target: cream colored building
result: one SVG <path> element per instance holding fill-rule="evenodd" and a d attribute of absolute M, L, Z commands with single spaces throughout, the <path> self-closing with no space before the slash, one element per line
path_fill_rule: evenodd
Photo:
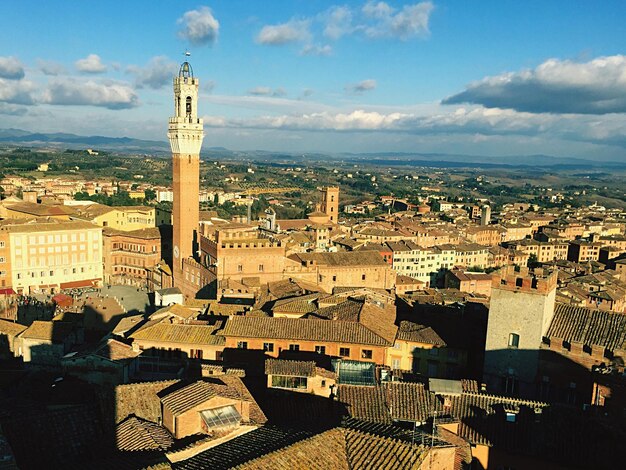
<path fill-rule="evenodd" d="M 112 207 L 102 204 L 95 203 L 80 208 L 74 218 L 91 222 L 102 227 L 109 227 L 117 230 L 126 231 L 132 231 L 155 227 L 156 225 L 156 216 L 154 207 L 140 206 L 120 206 Z"/>
<path fill-rule="evenodd" d="M 61 289 L 100 285 L 103 276 L 102 249 L 102 228 L 83 221 L 62 221 L 51 219 L 32 219 L 30 220 L 7 220 L 0 222 L 0 229 L 8 231 L 8 238 L 12 288 L 18 293 L 55 292 Z"/>

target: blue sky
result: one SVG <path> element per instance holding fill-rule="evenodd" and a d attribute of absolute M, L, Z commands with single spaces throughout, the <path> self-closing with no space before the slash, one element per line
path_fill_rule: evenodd
<path fill-rule="evenodd" d="M 626 2 L 518 1 L 347 2 L 305 1 L 122 2 L 118 1 L 0 1 L 0 128 L 15 127 L 34 131 L 123 136 L 164 140 L 172 103 L 171 79 L 188 48 L 195 73 L 202 82 L 200 112 L 205 118 L 205 146 L 292 151 L 399 151 L 501 155 L 545 153 L 553 155 L 605 159 L 626 159 L 626 27 Z"/>

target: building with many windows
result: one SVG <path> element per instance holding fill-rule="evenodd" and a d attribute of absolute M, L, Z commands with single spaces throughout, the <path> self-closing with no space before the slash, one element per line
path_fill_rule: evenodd
<path fill-rule="evenodd" d="M 11 268 L 10 286 L 6 278 L 7 287 L 12 287 L 17 293 L 24 294 L 39 292 L 55 292 L 62 289 L 100 285 L 103 278 L 102 249 L 102 228 L 88 222 L 47 219 L 13 220 L 0 221 L 0 231 L 8 234 L 8 249 L 5 256 Z M 5 247 L 7 242 L 5 235 Z"/>

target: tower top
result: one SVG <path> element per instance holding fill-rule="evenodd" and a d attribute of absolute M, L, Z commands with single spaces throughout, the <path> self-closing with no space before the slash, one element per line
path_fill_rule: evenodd
<path fill-rule="evenodd" d="M 193 70 L 189 62 L 185 60 L 181 65 L 179 72 L 179 77 L 184 78 L 193 78 Z"/>

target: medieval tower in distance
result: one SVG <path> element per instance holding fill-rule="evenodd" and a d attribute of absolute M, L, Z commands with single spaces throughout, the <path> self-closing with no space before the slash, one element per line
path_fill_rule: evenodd
<path fill-rule="evenodd" d="M 320 210 L 329 216 L 329 221 L 336 224 L 338 219 L 339 203 L 339 187 L 325 187 L 321 189 L 322 195 L 322 201 L 320 206 Z"/>
<path fill-rule="evenodd" d="M 172 216 L 173 220 L 173 272 L 175 285 L 180 282 L 182 275 L 182 264 L 185 259 L 193 257 L 198 248 L 199 206 L 199 157 L 204 135 L 203 130 L 203 120 L 198 118 L 197 111 L 199 80 L 194 77 L 192 67 L 188 62 L 184 62 L 180 68 L 179 74 L 174 79 L 174 116 L 169 119 L 168 137 L 171 146 L 173 169 L 173 191 L 174 195 Z"/>

